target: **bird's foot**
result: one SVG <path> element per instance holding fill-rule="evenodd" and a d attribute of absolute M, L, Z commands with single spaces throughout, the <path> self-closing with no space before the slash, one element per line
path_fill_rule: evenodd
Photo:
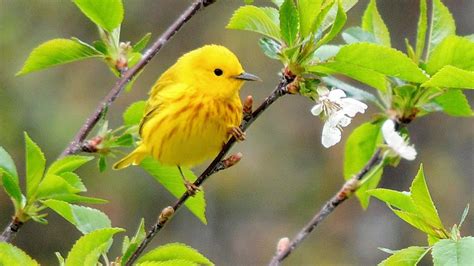
<path fill-rule="evenodd" d="M 244 141 L 246 138 L 246 134 L 241 128 L 237 126 L 238 127 L 233 127 L 229 129 L 229 134 L 230 134 L 235 137 L 238 141 Z"/>
<path fill-rule="evenodd" d="M 184 181 L 184 186 L 186 187 L 187 193 L 191 196 L 195 196 L 198 191 L 200 191 L 200 188 L 191 182 L 187 180 Z"/>

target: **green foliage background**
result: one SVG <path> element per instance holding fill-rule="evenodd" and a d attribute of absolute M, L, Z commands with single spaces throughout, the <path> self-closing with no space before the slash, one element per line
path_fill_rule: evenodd
<path fill-rule="evenodd" d="M 311 101 L 295 95 L 277 103 L 249 130 L 247 141 L 236 146 L 233 151 L 242 151 L 245 157 L 237 166 L 216 175 L 206 185 L 208 226 L 204 225 L 185 209 L 154 241 L 155 246 L 170 242 L 183 242 L 196 248 L 217 264 L 265 264 L 273 254 L 277 239 L 295 232 L 339 187 L 343 181 L 342 162 L 344 143 L 328 150 L 320 145 L 321 121 L 310 114 Z M 59 154 L 116 79 L 103 64 L 93 60 L 76 63 L 20 77 L 13 76 L 21 67 L 32 47 L 52 38 L 74 36 L 88 42 L 97 38 L 96 29 L 70 1 L 33 0 L 29 1 L 0 0 L 0 143 L 14 158 L 20 171 L 24 172 L 23 130 L 42 148 L 50 162 Z M 381 186 L 406 191 L 422 159 L 432 197 L 445 224 L 451 225 L 458 221 L 466 203 L 472 201 L 473 147 L 474 131 L 472 121 L 460 118 L 452 118 L 439 113 L 417 121 L 410 126 L 411 138 L 420 154 L 415 162 L 402 161 L 398 169 L 386 168 Z M 375 264 L 387 256 L 382 252 L 377 253 L 376 247 L 382 246 L 399 249 L 425 241 L 425 236 L 397 218 L 380 201 L 374 201 L 364 213 L 355 199 L 339 208 L 297 252 L 287 264 L 298 264 L 317 258 L 320 263 Z M 155 79 L 183 53 L 207 43 L 223 44 L 235 52 L 248 72 L 257 74 L 264 79 L 264 83 L 246 84 L 241 95 L 253 94 L 258 104 L 278 81 L 276 74 L 280 65 L 264 56 L 256 45 L 259 35 L 224 29 L 234 10 L 243 3 L 239 0 L 223 0 L 211 6 L 193 18 L 161 52 L 143 72 L 131 92 L 122 95 L 110 110 L 109 116 L 112 127 L 120 124 L 122 110 L 131 103 L 144 98 Z M 100 173 L 92 163 L 78 171 L 89 190 L 87 196 L 109 199 L 109 204 L 94 206 L 110 216 L 113 225 L 134 232 L 142 216 L 148 225 L 154 222 L 159 211 L 175 199 L 141 169 Z M 30 222 L 24 226 L 14 243 L 36 259 L 47 265 L 56 264 L 55 250 L 65 255 L 81 233 L 56 214 L 50 214 L 48 226 Z M 191 1 L 159 0 L 124 1 L 126 12 L 121 39 L 135 42 L 148 31 L 156 38 Z M 403 38 L 408 35 L 414 41 L 418 14 L 418 1 L 398 0 L 378 0 L 378 8 L 391 33 L 392 46 L 405 51 Z M 458 35 L 474 33 L 471 15 L 474 11 L 474 3 L 468 0 L 444 1 L 456 19 Z M 10 201 L 4 193 L 0 193 L 0 225 L 6 225 L 12 212 Z M 348 15 L 347 27 L 358 25 L 368 1 L 361 1 Z M 473 222 L 471 213 L 463 228 L 463 235 L 472 235 Z M 364 119 L 360 116 L 343 135 L 345 142 L 349 132 Z M 472 91 L 465 91 L 471 101 L 474 95 Z M 257 6 L 271 1 L 256 1 Z"/>

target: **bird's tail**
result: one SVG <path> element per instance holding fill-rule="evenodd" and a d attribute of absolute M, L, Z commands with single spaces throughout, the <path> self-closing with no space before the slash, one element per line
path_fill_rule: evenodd
<path fill-rule="evenodd" d="M 131 165 L 136 165 L 140 164 L 143 159 L 147 156 L 146 148 L 141 145 L 138 147 L 132 152 L 113 165 L 113 169 L 116 170 L 122 169 L 127 167 Z"/>

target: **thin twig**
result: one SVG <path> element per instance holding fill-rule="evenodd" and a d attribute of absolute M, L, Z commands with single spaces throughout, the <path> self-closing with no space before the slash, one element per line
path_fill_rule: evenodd
<path fill-rule="evenodd" d="M 107 109 L 116 99 L 123 90 L 126 85 L 137 76 L 140 72 L 160 50 L 193 15 L 199 10 L 216 2 L 218 0 L 195 0 L 168 28 L 153 44 L 144 54 L 140 61 L 132 68 L 122 73 L 121 77 L 111 89 L 107 95 L 103 99 L 96 108 L 94 112 L 87 118 L 85 122 L 79 130 L 73 140 L 60 155 L 60 158 L 83 151 L 83 142 L 91 131 L 96 125 Z M 18 219 L 14 219 L 4 230 L 0 236 L 0 241 L 10 242 L 23 224 L 24 223 L 12 222 Z"/>
<path fill-rule="evenodd" d="M 123 90 L 126 85 L 141 71 L 169 40 L 197 11 L 209 5 L 213 4 L 216 0 L 195 0 L 180 16 L 153 44 L 144 54 L 140 61 L 132 68 L 125 72 L 99 104 L 93 113 L 87 118 L 85 122 L 77 133 L 73 140 L 60 155 L 60 158 L 72 154 L 74 154 L 81 151 L 82 143 L 100 119 L 103 113 L 116 99 Z"/>
<path fill-rule="evenodd" d="M 125 266 L 131 266 L 133 262 L 137 260 L 146 247 L 156 234 L 164 227 L 171 217 L 184 203 L 190 196 L 186 191 L 172 206 L 168 207 L 163 210 L 156 224 L 154 224 L 138 248 L 126 263 Z M 288 93 L 286 87 L 293 79 L 289 77 L 282 77 L 282 79 L 275 89 L 253 113 L 245 115 L 240 127 L 244 131 L 273 103 L 282 96 Z M 196 180 L 193 184 L 199 187 L 204 183 L 209 176 L 221 170 L 228 168 L 228 164 L 232 157 L 231 156 L 223 161 L 223 158 L 235 143 L 236 141 L 235 137 L 232 137 L 223 147 L 220 152 L 210 164 Z"/>
<path fill-rule="evenodd" d="M 303 227 L 292 241 L 282 250 L 278 251 L 269 264 L 271 266 L 278 266 L 284 259 L 288 257 L 291 253 L 316 227 L 322 221 L 330 214 L 334 211 L 335 208 L 351 196 L 359 187 L 359 182 L 381 162 L 383 157 L 381 149 L 378 149 L 373 155 L 365 166 L 355 175 L 351 179 L 347 180 L 338 192 L 328 201 L 324 205 L 316 215 Z"/>

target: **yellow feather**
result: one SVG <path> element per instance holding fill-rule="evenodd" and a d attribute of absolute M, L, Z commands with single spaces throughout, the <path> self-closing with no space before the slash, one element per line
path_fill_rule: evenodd
<path fill-rule="evenodd" d="M 133 164 L 139 164 L 147 154 L 167 165 L 193 166 L 205 160 L 215 156 L 230 137 L 229 132 L 230 128 L 239 126 L 242 119 L 242 107 L 239 92 L 244 80 L 238 76 L 245 73 L 237 57 L 225 47 L 216 45 L 208 45 L 192 51 L 180 57 L 176 63 L 164 72 L 152 88 L 140 126 L 141 143 L 134 151 L 114 165 L 114 169 L 120 169 Z"/>

